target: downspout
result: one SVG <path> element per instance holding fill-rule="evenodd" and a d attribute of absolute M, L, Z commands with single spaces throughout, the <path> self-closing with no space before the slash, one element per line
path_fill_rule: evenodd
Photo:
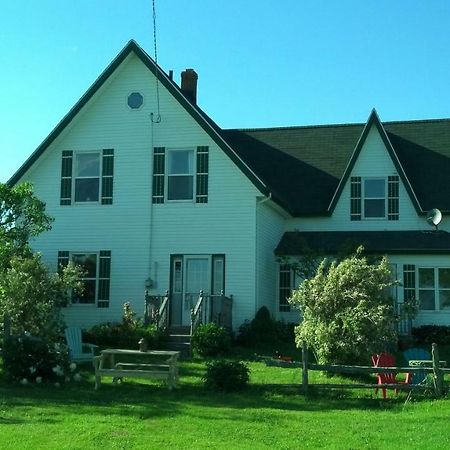
<path fill-rule="evenodd" d="M 260 288 L 259 287 L 259 255 L 258 236 L 259 238 L 259 223 L 258 218 L 260 205 L 261 205 L 272 199 L 272 192 L 269 192 L 269 194 L 263 198 L 257 201 L 256 207 L 255 230 L 256 228 L 255 237 L 255 268 L 256 272 L 255 281 L 255 306 L 254 316 L 258 310 Z"/>

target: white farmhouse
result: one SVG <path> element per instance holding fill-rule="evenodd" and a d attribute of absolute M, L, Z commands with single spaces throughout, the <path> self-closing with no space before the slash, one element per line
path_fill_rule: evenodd
<path fill-rule="evenodd" d="M 232 321 L 234 330 L 246 319 L 252 319 L 259 308 L 265 305 L 275 317 L 288 321 L 297 321 L 300 313 L 290 310 L 287 300 L 296 278 L 288 266 L 279 263 L 278 257 L 296 257 L 307 249 L 332 256 L 346 247 L 363 243 L 368 253 L 387 254 L 400 285 L 393 294 L 399 303 L 414 298 L 420 300 L 420 311 L 415 324 L 450 324 L 450 189 L 450 119 L 381 123 L 374 110 L 365 124 L 359 124 L 239 130 L 222 130 L 196 105 L 197 75 L 191 68 L 182 73 L 181 88 L 134 41 L 130 41 L 66 116 L 9 181 L 10 185 L 29 180 L 34 186 L 36 195 L 47 203 L 47 212 L 56 219 L 52 231 L 37 238 L 33 245 L 53 267 L 73 261 L 86 267 L 85 292 L 64 310 L 68 324 L 84 327 L 121 318 L 123 301 L 131 301 L 136 311 L 143 311 L 144 291 L 157 295 L 169 290 L 169 318 L 171 325 L 188 325 L 200 290 L 221 300 L 232 296 Z M 445 216 L 437 231 L 426 222 L 426 211 L 438 207 Z"/>

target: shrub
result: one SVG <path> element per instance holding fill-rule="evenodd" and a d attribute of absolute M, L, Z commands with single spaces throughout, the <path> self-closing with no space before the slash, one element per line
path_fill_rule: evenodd
<path fill-rule="evenodd" d="M 237 339 L 238 343 L 245 346 L 257 346 L 263 344 L 285 342 L 294 342 L 294 324 L 287 324 L 283 322 L 275 320 L 270 314 L 269 310 L 263 306 L 257 312 L 254 319 L 251 321 L 245 321 L 239 328 Z"/>
<path fill-rule="evenodd" d="M 230 361 L 218 360 L 207 364 L 206 373 L 204 379 L 206 388 L 208 389 L 228 392 L 240 390 L 246 387 L 249 380 L 249 368 L 243 363 Z"/>
<path fill-rule="evenodd" d="M 73 378 L 77 379 L 78 375 L 74 373 L 76 366 L 70 363 L 68 349 L 65 344 L 59 342 L 55 343 L 44 339 L 34 337 L 27 335 L 19 337 L 11 337 L 7 339 L 5 347 L 3 349 L 3 369 L 6 376 L 9 380 L 19 381 L 23 384 L 37 382 L 55 382 L 60 384 Z"/>
<path fill-rule="evenodd" d="M 135 314 L 132 309 L 129 302 L 125 302 L 123 308 L 123 317 L 121 322 L 106 322 L 95 326 L 83 332 L 83 341 L 95 344 L 101 347 L 132 348 L 137 348 L 139 340 L 143 337 L 147 342 L 149 349 L 154 349 L 159 347 L 162 337 L 162 333 L 157 330 L 156 325 L 144 325 L 141 320 L 135 318 Z"/>
<path fill-rule="evenodd" d="M 450 326 L 425 325 L 420 327 L 414 328 L 412 329 L 412 333 L 414 337 L 419 344 L 427 344 L 431 345 L 432 343 L 441 344 L 446 344 L 450 343 Z"/>
<path fill-rule="evenodd" d="M 215 356 L 219 354 L 223 354 L 229 351 L 231 342 L 229 333 L 226 329 L 214 323 L 210 323 L 205 325 L 200 325 L 193 334 L 191 341 L 192 348 L 195 353 L 201 356 Z"/>
<path fill-rule="evenodd" d="M 362 254 L 363 250 L 361 246 L 355 254 L 339 262 L 333 262 L 327 271 L 323 261 L 315 276 L 301 284 L 298 290 L 294 291 L 290 302 L 300 307 L 303 314 L 303 321 L 296 329 L 296 341 L 299 347 L 304 340 L 314 352 L 319 363 L 332 363 L 367 364 L 371 354 L 384 349 L 396 341 L 394 321 L 393 301 L 386 294 L 387 288 L 392 285 L 390 268 L 386 257 L 376 264 L 370 264 Z"/>
<path fill-rule="evenodd" d="M 83 332 L 83 341 L 95 344 L 101 347 L 132 348 L 131 349 L 138 347 L 138 343 L 141 338 L 145 338 L 150 349 L 158 348 L 161 336 L 155 325 L 144 326 L 140 324 L 134 327 L 129 327 L 120 322 L 107 322 L 95 326 Z"/>

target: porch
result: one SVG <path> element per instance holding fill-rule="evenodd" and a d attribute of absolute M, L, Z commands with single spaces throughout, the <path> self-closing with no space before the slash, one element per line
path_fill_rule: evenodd
<path fill-rule="evenodd" d="M 226 296 L 222 290 L 219 294 L 206 294 L 202 289 L 195 300 L 191 303 L 193 306 L 190 310 L 190 323 L 186 324 L 174 323 L 171 313 L 174 309 L 172 304 L 174 300 L 167 291 L 162 295 L 150 295 L 147 290 L 145 293 L 145 301 L 144 320 L 145 324 L 155 324 L 158 330 L 168 331 L 172 327 L 183 328 L 188 330 L 190 337 L 194 333 L 197 328 L 202 324 L 214 323 L 227 329 L 232 332 L 232 311 L 233 295 Z"/>

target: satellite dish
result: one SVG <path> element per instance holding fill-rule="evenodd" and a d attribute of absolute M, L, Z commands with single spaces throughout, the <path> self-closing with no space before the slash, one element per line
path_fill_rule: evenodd
<path fill-rule="evenodd" d="M 428 213 L 427 212 L 426 219 L 429 225 L 434 226 L 435 226 L 436 230 L 439 223 L 441 222 L 442 218 L 442 214 L 440 210 L 436 208 L 432 208 Z"/>

